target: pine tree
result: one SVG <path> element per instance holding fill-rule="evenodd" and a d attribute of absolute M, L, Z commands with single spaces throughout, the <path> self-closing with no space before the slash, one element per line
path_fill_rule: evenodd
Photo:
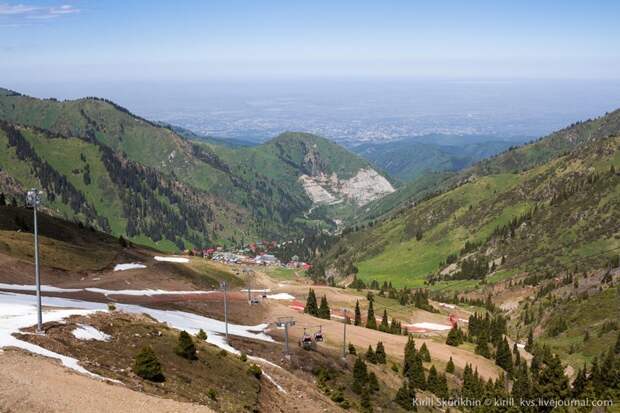
<path fill-rule="evenodd" d="M 477 343 L 475 350 L 475 353 L 480 355 L 486 358 L 490 358 L 490 353 L 488 345 L 487 336 L 486 330 L 482 330 L 478 336 Z"/>
<path fill-rule="evenodd" d="M 318 310 L 318 317 L 320 318 L 329 320 L 330 318 L 330 308 L 328 304 L 327 299 L 325 295 L 323 295 L 321 299 L 320 306 Z"/>
<path fill-rule="evenodd" d="M 531 386 L 532 386 L 528 371 L 527 363 L 525 361 L 519 365 L 513 384 L 512 391 L 512 396 L 517 402 L 521 399 L 525 400 L 530 398 L 531 392 Z"/>
<path fill-rule="evenodd" d="M 446 343 L 447 345 L 456 346 L 462 344 L 462 333 L 458 327 L 454 326 L 450 331 L 447 336 Z"/>
<path fill-rule="evenodd" d="M 567 377 L 564 375 L 564 371 L 559 357 L 555 354 L 549 361 L 540 372 L 533 387 L 534 397 L 546 400 L 555 400 L 568 398 L 570 394 L 570 389 Z M 540 411 L 546 412 L 552 410 L 552 407 L 544 408 L 543 406 L 539 406 Z"/>
<path fill-rule="evenodd" d="M 455 370 L 455 366 L 452 358 L 451 356 L 446 366 L 446 372 L 449 373 L 453 374 Z"/>
<path fill-rule="evenodd" d="M 572 389 L 572 393 L 573 397 L 578 398 L 584 393 L 588 384 L 587 368 L 584 362 L 583 370 L 580 368 L 577 373 L 573 382 Z"/>
<path fill-rule="evenodd" d="M 373 411 L 370 399 L 370 393 L 368 388 L 367 387 L 363 387 L 361 391 L 360 399 L 360 403 L 361 411 L 365 413 L 370 413 Z"/>
<path fill-rule="evenodd" d="M 195 346 L 191 337 L 186 331 L 181 331 L 179 335 L 178 340 L 177 346 L 175 350 L 175 353 L 180 356 L 189 360 L 195 360 L 197 359 Z"/>
<path fill-rule="evenodd" d="M 410 371 L 414 366 L 417 355 L 417 351 L 415 346 L 415 342 L 412 336 L 410 335 L 406 344 L 404 354 L 403 371 L 403 375 L 408 377 Z"/>
<path fill-rule="evenodd" d="M 349 354 L 353 355 L 357 355 L 355 346 L 351 343 L 350 342 L 348 348 Z"/>
<path fill-rule="evenodd" d="M 315 293 L 313 289 L 309 289 L 309 291 L 306 304 L 304 308 L 304 312 L 309 314 L 313 316 L 318 316 L 319 312 Z"/>
<path fill-rule="evenodd" d="M 379 383 L 376 375 L 373 371 L 368 374 L 368 388 L 370 393 L 372 394 L 378 391 L 379 391 Z"/>
<path fill-rule="evenodd" d="M 367 370 L 367 366 L 361 358 L 357 358 L 354 365 L 353 372 L 353 377 L 352 390 L 357 394 L 361 394 L 363 390 L 366 386 L 368 379 Z"/>
<path fill-rule="evenodd" d="M 504 340 L 500 342 L 497 349 L 496 356 L 496 364 L 501 367 L 510 374 L 512 371 L 513 365 L 511 352 L 506 337 Z"/>
<path fill-rule="evenodd" d="M 365 356 L 367 361 L 373 364 L 377 364 L 377 360 L 376 355 L 371 345 L 369 345 Z"/>
<path fill-rule="evenodd" d="M 137 375 L 147 380 L 158 382 L 161 382 L 165 380 L 160 363 L 154 351 L 150 346 L 145 346 L 136 356 L 134 361 L 133 372 Z"/>
<path fill-rule="evenodd" d="M 361 317 L 361 312 L 359 304 L 359 300 L 356 301 L 355 312 L 354 325 L 359 326 L 362 324 Z"/>
<path fill-rule="evenodd" d="M 386 364 L 386 355 L 383 343 L 380 340 L 377 344 L 375 354 L 376 360 L 378 364 Z"/>
<path fill-rule="evenodd" d="M 525 349 L 526 351 L 531 353 L 533 349 L 534 342 L 533 335 L 533 330 L 531 327 L 528 333 L 527 344 L 526 342 Z"/>
<path fill-rule="evenodd" d="M 614 353 L 618 355 L 619 353 L 620 355 L 620 333 L 619 331 L 618 335 L 614 348 Z"/>
<path fill-rule="evenodd" d="M 439 383 L 436 395 L 442 399 L 448 399 L 449 395 L 448 385 L 447 382 L 447 378 L 445 374 L 441 374 L 439 377 Z"/>
<path fill-rule="evenodd" d="M 422 359 L 419 353 L 417 353 L 412 367 L 409 371 L 408 374 L 410 382 L 409 381 L 409 386 L 414 389 L 426 389 L 426 382 L 422 360 Z"/>
<path fill-rule="evenodd" d="M 429 351 L 426 345 L 426 343 L 423 343 L 422 346 L 421 346 L 418 354 L 419 354 L 423 362 L 430 362 L 431 360 L 431 356 Z"/>
<path fill-rule="evenodd" d="M 514 366 L 519 366 L 520 364 L 520 352 L 518 348 L 516 341 L 513 345 L 513 347 L 512 351 L 515 359 Z"/>
<path fill-rule="evenodd" d="M 6 206 L 6 198 L 4 193 L 0 193 L 0 206 Z"/>
<path fill-rule="evenodd" d="M 384 311 L 381 323 L 379 327 L 379 330 L 384 332 L 388 332 L 389 330 L 389 323 L 388 318 L 387 309 L 384 309 Z"/>
<path fill-rule="evenodd" d="M 377 328 L 375 316 L 374 314 L 373 301 L 369 301 L 369 305 L 367 315 L 366 328 L 368 328 L 376 330 Z"/>
<path fill-rule="evenodd" d="M 394 401 L 405 410 L 411 411 L 415 410 L 415 406 L 413 402 L 416 396 L 415 390 L 410 388 L 407 380 L 403 380 L 403 384 L 398 390 Z"/>
<path fill-rule="evenodd" d="M 439 381 L 439 379 L 437 371 L 434 365 L 431 365 L 430 369 L 429 370 L 428 376 L 426 384 L 426 389 L 431 392 L 437 395 L 440 386 Z"/>

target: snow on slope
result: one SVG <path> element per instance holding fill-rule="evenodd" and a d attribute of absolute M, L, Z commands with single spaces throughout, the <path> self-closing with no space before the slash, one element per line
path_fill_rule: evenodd
<path fill-rule="evenodd" d="M 171 295 L 209 294 L 215 292 L 212 290 L 209 291 L 199 290 L 178 291 L 174 290 L 155 290 L 151 289 L 141 290 L 134 290 L 130 289 L 120 290 L 112 290 L 90 287 L 82 289 L 72 289 L 62 288 L 46 285 L 41 285 L 41 291 L 45 292 L 70 293 L 86 291 L 94 293 L 102 294 L 106 296 L 115 295 L 142 296 Z M 37 288 L 33 285 L 28 285 L 8 284 L 0 283 L 0 290 L 27 291 L 35 291 Z"/>
<path fill-rule="evenodd" d="M 147 268 L 147 266 L 143 264 L 139 263 L 125 263 L 123 264 L 119 264 L 115 265 L 114 269 L 115 273 L 117 271 L 123 271 L 135 269 L 142 269 Z"/>
<path fill-rule="evenodd" d="M 78 324 L 78 327 L 72 331 L 72 335 L 78 339 L 87 341 L 91 340 L 100 341 L 109 341 L 111 338 L 111 336 L 89 325 L 83 324 Z"/>
<path fill-rule="evenodd" d="M 184 263 L 188 263 L 189 259 L 188 258 L 173 256 L 164 257 L 160 256 L 156 256 L 153 258 L 157 261 L 164 262 Z"/>

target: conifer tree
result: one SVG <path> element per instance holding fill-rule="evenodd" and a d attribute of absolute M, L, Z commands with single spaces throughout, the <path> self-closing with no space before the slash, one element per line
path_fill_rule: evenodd
<path fill-rule="evenodd" d="M 369 305 L 367 315 L 366 328 L 368 328 L 376 330 L 377 328 L 375 316 L 374 314 L 373 301 L 369 301 Z"/>
<path fill-rule="evenodd" d="M 551 400 L 566 399 L 570 394 L 570 387 L 559 357 L 555 354 L 541 370 L 533 387 L 533 392 L 535 397 L 545 400 Z M 551 411 L 552 407 L 551 406 L 547 409 L 539 405 L 540 411 Z"/>
<path fill-rule="evenodd" d="M 309 314 L 313 316 L 318 316 L 319 312 L 315 293 L 313 289 L 309 289 L 309 291 L 306 304 L 304 308 L 304 312 Z"/>
<path fill-rule="evenodd" d="M 426 389 L 426 382 L 422 360 L 422 359 L 419 353 L 417 353 L 412 368 L 408 371 L 409 381 L 409 386 L 414 389 Z"/>
<path fill-rule="evenodd" d="M 6 206 L 6 198 L 4 193 L 0 193 L 0 206 Z"/>
<path fill-rule="evenodd" d="M 407 411 L 411 411 L 415 410 L 415 406 L 412 401 L 416 398 L 415 390 L 410 388 L 408 384 L 408 380 L 404 379 L 402 385 L 398 390 L 394 401 L 400 406 Z"/>
<path fill-rule="evenodd" d="M 533 335 L 533 329 L 531 328 L 529 329 L 527 341 L 525 347 L 525 349 L 526 351 L 531 353 L 533 349 L 534 342 Z"/>
<path fill-rule="evenodd" d="M 516 401 L 529 399 L 531 394 L 531 381 L 529 376 L 528 371 L 527 363 L 525 361 L 519 365 L 513 384 L 512 389 L 512 396 Z"/>
<path fill-rule="evenodd" d="M 579 369 L 577 373 L 573 382 L 572 389 L 572 393 L 573 397 L 577 398 L 581 396 L 585 391 L 588 384 L 587 367 L 584 362 L 584 367 Z"/>
<path fill-rule="evenodd" d="M 614 348 L 614 352 L 616 355 L 620 355 L 620 331 L 618 334 L 617 340 L 616 340 Z"/>
<path fill-rule="evenodd" d="M 384 309 L 384 311 L 381 323 L 379 327 L 379 330 L 384 332 L 388 332 L 389 330 L 389 325 L 388 318 L 387 309 Z"/>
<path fill-rule="evenodd" d="M 462 344 L 463 340 L 461 331 L 457 326 L 453 326 L 449 333 L 446 340 L 446 344 L 453 346 L 457 346 L 461 344 Z"/>
<path fill-rule="evenodd" d="M 359 326 L 362 324 L 361 317 L 361 312 L 359 304 L 359 300 L 356 301 L 355 312 L 354 325 Z"/>
<path fill-rule="evenodd" d="M 436 369 L 434 365 L 431 365 L 430 369 L 429 370 L 428 376 L 426 384 L 426 389 L 431 392 L 437 395 L 437 393 L 439 389 L 440 384 L 439 383 L 439 377 Z"/>
<path fill-rule="evenodd" d="M 361 391 L 360 400 L 361 411 L 365 413 L 370 413 L 373 411 L 370 399 L 370 393 L 368 387 L 363 387 Z"/>
<path fill-rule="evenodd" d="M 177 345 L 175 349 L 175 353 L 180 356 L 189 360 L 197 360 L 196 352 L 196 348 L 190 335 L 185 331 L 181 331 L 179 335 Z"/>
<path fill-rule="evenodd" d="M 447 378 L 445 374 L 446 373 L 439 375 L 439 383 L 436 395 L 442 399 L 448 399 L 449 395 L 449 391 L 447 382 Z"/>
<path fill-rule="evenodd" d="M 418 353 L 423 361 L 426 362 L 430 362 L 431 360 L 431 356 L 429 351 L 426 345 L 426 343 L 423 343 Z"/>
<path fill-rule="evenodd" d="M 487 336 L 486 330 L 482 330 L 478 336 L 477 340 L 477 344 L 475 349 L 475 353 L 480 355 L 486 358 L 490 358 L 490 353 L 488 345 Z"/>
<path fill-rule="evenodd" d="M 366 354 L 366 360 L 371 363 L 373 364 L 377 364 L 377 360 L 376 355 L 371 345 L 369 345 Z"/>
<path fill-rule="evenodd" d="M 513 365 L 511 352 L 506 338 L 499 343 L 496 353 L 496 364 L 501 367 L 510 374 L 512 371 Z"/>
<path fill-rule="evenodd" d="M 372 394 L 378 391 L 379 391 L 379 383 L 376 375 L 373 371 L 368 374 L 368 388 L 370 393 Z"/>
<path fill-rule="evenodd" d="M 353 370 L 353 377 L 352 390 L 357 394 L 361 394 L 363 390 L 366 386 L 368 379 L 367 371 L 367 367 L 363 360 L 358 357 L 355 362 Z"/>
<path fill-rule="evenodd" d="M 357 355 L 355 346 L 351 343 L 349 343 L 348 348 L 348 350 L 349 354 L 353 355 Z"/>
<path fill-rule="evenodd" d="M 409 377 L 409 371 L 413 368 L 415 363 L 415 359 L 417 356 L 417 352 L 413 338 L 410 334 L 408 340 L 406 344 L 404 354 L 403 371 L 403 375 Z"/>
<path fill-rule="evenodd" d="M 330 318 L 330 308 L 328 304 L 327 299 L 325 295 L 323 295 L 321 299 L 320 306 L 318 310 L 318 317 L 320 318 L 329 320 Z"/>
<path fill-rule="evenodd" d="M 160 363 L 153 349 L 149 346 L 145 346 L 136 356 L 134 362 L 133 370 L 135 374 L 147 380 L 158 382 L 164 381 L 165 380 Z"/>
<path fill-rule="evenodd" d="M 386 364 L 386 355 L 383 343 L 380 340 L 377 344 L 375 354 L 376 360 L 378 364 Z"/>
<path fill-rule="evenodd" d="M 450 358 L 446 366 L 446 372 L 449 373 L 453 374 L 455 370 L 455 366 L 452 358 L 450 355 Z"/>

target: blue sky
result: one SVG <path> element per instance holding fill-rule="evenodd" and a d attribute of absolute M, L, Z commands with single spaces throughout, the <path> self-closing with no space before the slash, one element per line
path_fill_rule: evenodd
<path fill-rule="evenodd" d="M 227 78 L 238 79 L 292 77 L 352 77 L 547 78 L 616 79 L 620 77 L 620 26 L 617 21 L 620 11 L 620 2 L 616 1 L 341 1 L 233 1 L 34 1 L 0 2 L 0 80 L 5 85 L 33 82 L 156 81 L 191 81 Z"/>

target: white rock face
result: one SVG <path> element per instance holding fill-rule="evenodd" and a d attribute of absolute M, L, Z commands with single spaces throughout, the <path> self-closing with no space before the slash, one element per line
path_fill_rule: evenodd
<path fill-rule="evenodd" d="M 302 175 L 299 179 L 310 199 L 316 204 L 335 204 L 346 200 L 351 201 L 359 206 L 363 206 L 371 201 L 382 197 L 395 191 L 395 190 L 388 180 L 372 168 L 360 169 L 357 174 L 351 178 L 346 180 L 342 180 L 334 173 L 330 176 L 326 175 L 322 173 L 317 176 Z"/>

